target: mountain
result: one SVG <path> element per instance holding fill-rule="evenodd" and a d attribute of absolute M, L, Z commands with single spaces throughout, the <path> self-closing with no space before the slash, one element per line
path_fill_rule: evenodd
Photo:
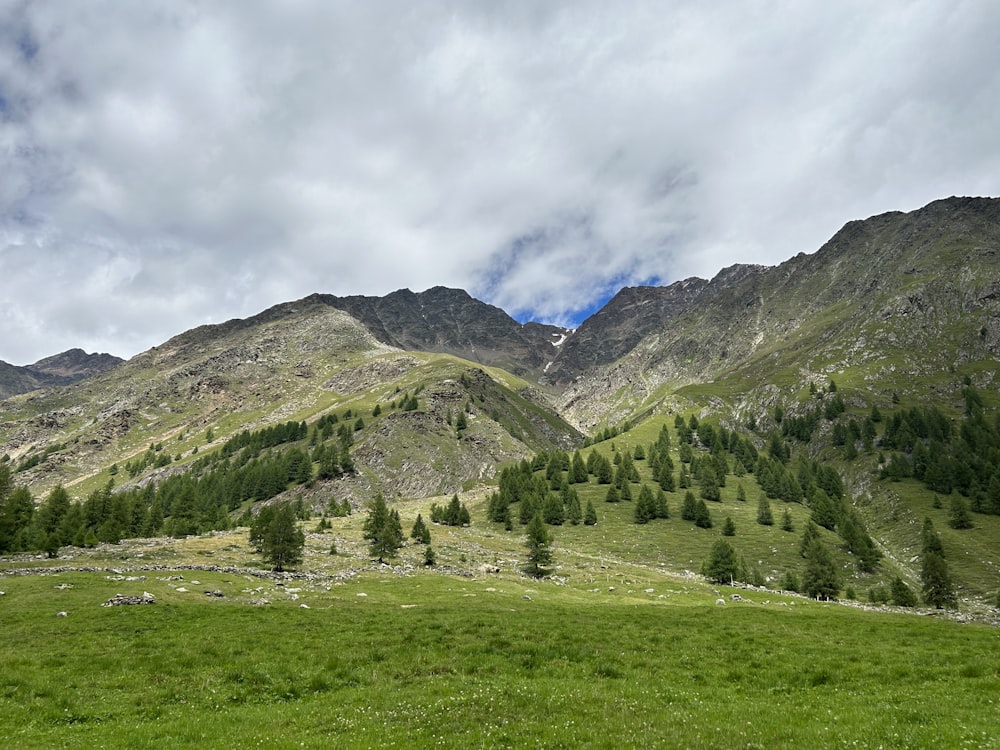
<path fill-rule="evenodd" d="M 580 327 L 568 337 L 551 366 L 545 370 L 546 380 L 558 385 L 566 385 L 590 369 L 612 363 L 632 351 L 645 336 L 668 327 L 672 319 L 696 304 L 707 304 L 721 291 L 764 271 L 764 266 L 736 265 L 722 271 L 710 281 L 694 277 L 663 287 L 624 287 L 605 306 L 583 322 Z"/>
<path fill-rule="evenodd" d="M 894 576 L 918 580 L 923 518 L 934 517 L 967 596 L 985 597 L 1000 561 L 995 539 L 1000 525 L 1000 470 L 992 446 L 1000 419 L 1000 199 L 949 198 L 908 213 L 894 212 L 848 223 L 818 250 L 772 266 L 731 265 L 710 280 L 688 279 L 663 287 L 625 288 L 575 331 L 535 323 L 519 324 L 501 310 L 454 289 L 400 290 L 384 297 L 315 295 L 269 308 L 252 317 L 188 330 L 122 364 L 74 351 L 22 368 L 0 367 L 10 391 L 33 389 L 0 402 L 0 464 L 38 497 L 61 483 L 78 497 L 110 504 L 105 492 L 165 492 L 169 534 L 223 527 L 249 508 L 290 499 L 316 512 L 362 508 L 376 492 L 393 502 L 461 493 L 481 503 L 505 465 L 538 470 L 533 487 L 560 493 L 565 463 L 576 449 L 628 463 L 623 457 L 671 432 L 673 461 L 684 466 L 688 483 L 737 519 L 748 559 L 777 555 L 784 567 L 798 561 L 797 536 L 763 536 L 748 505 L 732 505 L 735 484 L 794 507 L 794 528 L 818 518 L 842 568 L 853 570 L 861 538 L 870 562 L 850 579 L 858 586 L 887 586 Z M 600 532 L 645 565 L 693 566 L 707 550 L 679 525 L 653 540 L 631 535 L 631 513 L 605 503 L 606 489 L 587 479 L 581 500 L 597 500 L 600 517 L 616 519 Z M 974 512 L 973 530 L 950 529 L 947 505 Z M 707 465 L 730 484 L 712 490 Z M 88 374 L 70 385 L 52 387 L 51 382 Z M 873 573 L 873 549 L 885 560 Z"/>
<path fill-rule="evenodd" d="M 0 399 L 42 388 L 65 385 L 105 372 L 121 363 L 121 359 L 108 354 L 88 354 L 80 349 L 75 348 L 65 352 L 43 359 L 31 365 L 19 367 L 0 361 Z"/>
<path fill-rule="evenodd" d="M 421 293 L 403 289 L 382 297 L 315 295 L 307 299 L 345 311 L 363 323 L 380 342 L 400 349 L 446 353 L 486 365 L 501 367 L 517 375 L 537 376 L 559 353 L 554 344 L 569 332 L 565 329 L 534 323 L 522 325 L 498 308 L 476 300 L 463 290 L 437 286 Z"/>
<path fill-rule="evenodd" d="M 204 438 L 208 428 L 222 441 L 243 430 L 256 430 L 288 420 L 313 420 L 328 414 L 364 416 L 368 424 L 350 437 L 358 472 L 337 481 L 337 494 L 361 502 L 374 491 L 419 496 L 460 490 L 464 483 L 492 475 L 498 465 L 530 456 L 536 451 L 572 447 L 583 439 L 576 429 L 555 414 L 549 397 L 537 387 L 509 373 L 446 353 L 467 346 L 486 360 L 538 346 L 520 332 L 521 326 L 466 294 L 438 291 L 422 298 L 403 291 L 383 305 L 354 301 L 346 304 L 381 313 L 390 325 L 364 322 L 333 305 L 342 301 L 317 295 L 271 308 L 251 318 L 193 328 L 102 374 L 63 388 L 3 401 L 4 422 L 0 423 L 0 451 L 26 466 L 22 476 L 41 488 L 74 481 L 141 458 L 149 445 L 169 446 L 173 465 L 161 465 L 144 479 L 161 479 L 183 469 L 208 444 L 217 447 L 220 442 Z M 453 305 L 468 305 L 479 317 L 460 329 Z M 398 407 L 406 396 L 416 396 L 421 409 L 405 410 Z M 411 342 L 412 352 L 380 341 Z M 465 415 L 467 428 L 457 435 L 458 413 Z M 402 309 L 398 318 L 390 318 L 385 309 Z M 371 416 L 377 405 L 383 414 L 377 420 Z"/>
<path fill-rule="evenodd" d="M 849 223 L 813 255 L 801 254 L 775 267 L 740 270 L 732 283 L 720 282 L 714 294 L 705 295 L 711 284 L 691 284 L 693 298 L 612 363 L 592 367 L 565 390 L 560 401 L 562 410 L 579 425 L 590 426 L 642 413 L 672 394 L 702 395 L 703 403 L 713 398 L 736 416 L 769 408 L 779 388 L 789 399 L 813 382 L 820 383 L 832 376 L 888 399 L 893 392 L 941 398 L 939 374 L 962 367 L 978 385 L 989 386 L 997 375 L 1000 340 L 1000 199 L 953 198 L 937 201 L 912 213 L 895 212 Z M 562 349 L 572 352 L 572 338 Z"/>

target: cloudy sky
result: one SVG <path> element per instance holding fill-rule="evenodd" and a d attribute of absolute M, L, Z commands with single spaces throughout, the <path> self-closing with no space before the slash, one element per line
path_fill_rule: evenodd
<path fill-rule="evenodd" d="M 460 287 L 522 319 L 571 324 L 622 286 L 712 275 L 732 262 L 777 263 L 799 252 L 813 252 L 847 221 L 891 210 L 911 210 L 946 195 L 1000 195 L 1000 3 L 988 0 L 633 2 L 398 2 L 117 0 L 0 0 L 0 360 L 22 365 L 73 346 L 128 357 L 195 325 L 242 317 L 313 292 L 380 295 L 399 288 Z"/>

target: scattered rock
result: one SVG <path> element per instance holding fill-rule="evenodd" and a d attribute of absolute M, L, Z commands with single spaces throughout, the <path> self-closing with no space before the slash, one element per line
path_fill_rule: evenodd
<path fill-rule="evenodd" d="M 179 587 L 175 590 L 180 593 L 185 593 L 189 590 L 183 587 Z"/>
<path fill-rule="evenodd" d="M 155 604 L 155 597 L 148 592 L 144 592 L 140 595 L 128 595 L 116 594 L 101 605 L 107 607 L 116 606 L 124 606 L 150 604 Z"/>
<path fill-rule="evenodd" d="M 60 611 L 56 613 L 56 617 L 67 617 L 68 615 L 69 614 L 65 611 Z"/>
<path fill-rule="evenodd" d="M 74 585 L 65 583 L 62 583 L 54 587 L 58 590 L 63 590 L 72 589 Z"/>
<path fill-rule="evenodd" d="M 367 594 L 363 592 L 360 592 L 355 596 L 360 597 L 365 597 L 369 596 Z"/>
<path fill-rule="evenodd" d="M 733 593 L 730 597 L 732 601 L 743 601 L 743 599 L 741 595 L 737 593 Z"/>
<path fill-rule="evenodd" d="M 204 592 L 206 596 L 214 598 L 222 598 L 225 596 L 223 592 L 219 590 L 212 590 L 210 591 L 206 591 Z"/>
<path fill-rule="evenodd" d="M 716 605 L 724 605 L 726 604 L 725 599 L 721 598 L 720 598 L 716 600 Z"/>
<path fill-rule="evenodd" d="M 499 566 L 488 564 L 481 564 L 477 569 L 478 573 L 489 574 L 498 574 L 501 570 Z"/>
<path fill-rule="evenodd" d="M 300 604 L 299 607 L 301 609 L 310 609 L 309 605 L 308 605 L 304 603 L 302 604 Z"/>

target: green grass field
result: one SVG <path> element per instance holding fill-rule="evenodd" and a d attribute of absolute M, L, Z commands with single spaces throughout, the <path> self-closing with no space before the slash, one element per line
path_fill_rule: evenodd
<path fill-rule="evenodd" d="M 327 576 L 280 585 L 251 575 L 183 570 L 184 580 L 169 580 L 171 571 L 146 572 L 144 580 L 129 581 L 105 572 L 0 577 L 0 744 L 11 748 L 314 747 L 707 747 L 745 748 L 804 747 L 1000 747 L 995 727 L 1000 699 L 1000 629 L 928 617 L 878 613 L 761 592 L 739 592 L 751 601 L 732 601 L 732 590 L 663 576 L 645 581 L 650 590 L 603 586 L 587 589 L 508 574 L 472 578 L 429 572 L 368 571 L 343 579 Z M 139 594 L 145 590 L 158 599 L 152 606 L 101 607 L 114 593 Z M 205 590 L 222 591 L 225 598 L 207 598 Z"/>

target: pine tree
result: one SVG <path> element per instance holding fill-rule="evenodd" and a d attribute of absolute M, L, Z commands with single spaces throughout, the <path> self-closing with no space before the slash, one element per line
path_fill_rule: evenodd
<path fill-rule="evenodd" d="M 734 536 L 736 531 L 735 524 L 731 517 L 727 516 L 724 523 L 722 530 L 722 534 L 725 536 Z"/>
<path fill-rule="evenodd" d="M 820 536 L 819 528 L 810 520 L 807 524 L 800 542 L 799 552 L 800 556 L 805 557 L 807 550 L 812 542 L 818 540 Z"/>
<path fill-rule="evenodd" d="M 528 557 L 525 572 L 532 577 L 540 578 L 546 574 L 544 567 L 552 562 L 552 537 L 547 530 L 540 513 L 536 513 L 526 529 L 526 545 L 528 549 Z"/>
<path fill-rule="evenodd" d="M 973 528 L 973 521 L 965 501 L 959 496 L 955 496 L 950 500 L 949 519 L 949 524 L 953 529 L 960 530 Z"/>
<path fill-rule="evenodd" d="M 836 599 L 839 588 L 839 582 L 836 568 L 829 552 L 823 543 L 816 537 L 810 542 L 805 550 L 806 565 L 802 578 L 802 584 L 803 592 L 808 596 L 818 599 Z"/>
<path fill-rule="evenodd" d="M 782 518 L 781 529 L 784 531 L 790 532 L 794 530 L 794 527 L 792 517 L 790 511 L 786 508 L 784 511 Z"/>
<path fill-rule="evenodd" d="M 422 515 L 418 513 L 417 518 L 412 528 L 410 536 L 418 543 L 425 544 L 430 544 L 430 532 L 422 518 Z"/>
<path fill-rule="evenodd" d="M 922 531 L 922 556 L 921 575 L 922 593 L 925 604 L 938 608 L 950 608 L 956 606 L 957 602 L 945 557 L 942 543 L 934 530 L 933 525 L 930 518 L 925 518 Z"/>
<path fill-rule="evenodd" d="M 709 511 L 704 501 L 699 499 L 696 504 L 694 521 L 695 525 L 701 528 L 712 528 L 713 522 Z"/>
<path fill-rule="evenodd" d="M 402 544 L 402 534 L 397 521 L 389 510 L 382 495 L 378 493 L 373 500 L 363 526 L 363 537 L 370 542 L 370 554 L 378 558 L 379 562 L 384 562 L 384 558 L 393 556 Z"/>
<path fill-rule="evenodd" d="M 914 593 L 901 577 L 896 576 L 890 584 L 890 597 L 893 604 L 897 606 L 906 607 L 915 607 L 917 603 L 917 598 Z"/>
<path fill-rule="evenodd" d="M 767 497 L 762 494 L 759 499 L 758 506 L 757 523 L 761 525 L 770 526 L 774 524 L 773 515 Z"/>
<path fill-rule="evenodd" d="M 560 496 L 549 493 L 544 500 L 542 508 L 543 519 L 545 523 L 552 525 L 562 525 L 565 520 L 565 509 L 564 504 Z"/>
<path fill-rule="evenodd" d="M 584 515 L 584 524 L 588 526 L 596 525 L 598 521 L 596 511 L 591 500 L 588 499 Z"/>
<path fill-rule="evenodd" d="M 4 472 L 9 480 L 9 470 L 4 466 L 0 466 L 0 554 L 25 551 L 28 547 L 28 538 L 29 530 L 35 510 L 34 502 L 29 490 L 23 487 L 13 488 L 12 483 L 4 484 Z"/>
<path fill-rule="evenodd" d="M 643 484 L 639 494 L 638 499 L 634 507 L 634 521 L 638 524 L 645 524 L 656 517 L 655 508 L 655 501 L 651 490 L 648 485 Z"/>
<path fill-rule="evenodd" d="M 668 502 L 666 494 L 664 490 L 661 488 L 657 490 L 654 502 L 654 518 L 668 519 L 670 515 Z"/>
<path fill-rule="evenodd" d="M 720 539 L 712 547 L 710 555 L 703 568 L 703 574 L 711 581 L 718 584 L 731 584 L 737 575 L 738 569 L 737 557 L 734 549 L 727 541 Z"/>
<path fill-rule="evenodd" d="M 566 496 L 566 516 L 568 521 L 573 525 L 577 525 L 581 522 L 583 515 L 579 500 L 578 494 L 574 488 L 568 488 Z"/>
<path fill-rule="evenodd" d="M 685 493 L 682 507 L 681 518 L 684 520 L 694 521 L 695 519 L 697 506 L 694 494 L 690 490 Z"/>
<path fill-rule="evenodd" d="M 261 531 L 259 539 L 259 550 L 265 561 L 270 563 L 276 571 L 283 571 L 286 567 L 293 566 L 301 562 L 306 537 L 296 524 L 294 511 L 291 505 L 286 503 L 271 514 L 268 524 Z"/>

